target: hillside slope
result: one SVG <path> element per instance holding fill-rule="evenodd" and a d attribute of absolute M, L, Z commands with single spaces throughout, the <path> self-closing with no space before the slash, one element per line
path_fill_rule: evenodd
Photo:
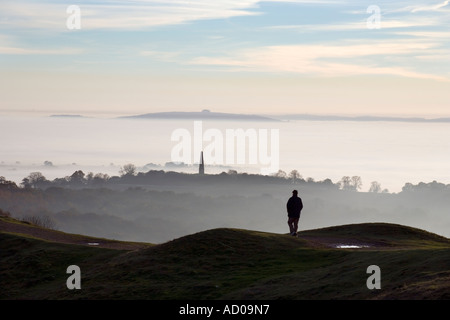
<path fill-rule="evenodd" d="M 156 300 L 179 299 L 444 299 L 450 299 L 450 240 L 424 231 L 404 226 L 382 224 L 359 224 L 304 231 L 296 238 L 285 235 L 237 229 L 214 229 L 194 234 L 143 249 L 127 251 L 45 241 L 24 235 L 6 233 L 0 228 L 0 276 L 5 283 L 0 298 L 5 299 L 151 299 Z M 67 278 L 66 267 L 73 264 L 78 265 L 82 273 L 82 290 L 68 290 L 64 284 Z M 369 265 L 378 265 L 381 270 L 381 290 L 369 290 L 366 285 Z M 334 247 L 336 238 L 341 243 L 364 243 L 371 246 L 355 249 L 339 249 Z"/>
<path fill-rule="evenodd" d="M 73 244 L 92 246 L 122 250 L 130 250 L 141 249 L 149 246 L 150 244 L 131 242 L 119 241 L 74 234 L 67 233 L 55 230 L 48 229 L 40 226 L 8 217 L 0 216 L 0 232 L 6 233 L 19 234 L 39 239 L 58 243 Z"/>

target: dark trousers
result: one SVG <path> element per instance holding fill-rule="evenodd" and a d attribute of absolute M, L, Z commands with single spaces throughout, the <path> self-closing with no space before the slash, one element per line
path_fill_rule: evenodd
<path fill-rule="evenodd" d="M 290 234 L 292 235 L 296 233 L 297 233 L 298 225 L 299 218 L 297 217 L 289 217 L 288 222 L 288 223 L 290 230 Z"/>

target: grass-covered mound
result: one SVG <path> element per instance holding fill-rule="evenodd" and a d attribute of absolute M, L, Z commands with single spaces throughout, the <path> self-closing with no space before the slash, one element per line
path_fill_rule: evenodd
<path fill-rule="evenodd" d="M 232 299 L 450 299 L 450 240 L 421 230 L 399 225 L 376 223 L 339 226 L 301 232 L 297 238 L 286 235 L 237 229 L 215 229 L 197 233 L 155 246 L 142 244 L 141 249 L 127 250 L 111 249 L 75 244 L 65 244 L 0 230 L 0 277 L 3 283 L 0 298 L 6 299 Z M 66 267 L 75 264 L 81 268 L 81 290 L 68 290 L 66 286 Z M 368 290 L 366 283 L 369 276 L 366 272 L 369 265 L 378 265 L 381 270 L 381 290 Z M 356 249 L 339 249 L 332 247 L 336 243 L 363 243 L 369 246 Z"/>

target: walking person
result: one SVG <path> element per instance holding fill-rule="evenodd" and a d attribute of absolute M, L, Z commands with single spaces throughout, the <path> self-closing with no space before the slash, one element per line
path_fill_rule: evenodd
<path fill-rule="evenodd" d="M 302 200 L 299 196 L 298 198 L 298 193 L 297 189 L 292 191 L 292 196 L 288 201 L 286 206 L 287 206 L 288 219 L 288 223 L 290 231 L 290 235 L 295 236 L 297 236 L 298 224 L 298 223 L 303 205 Z"/>

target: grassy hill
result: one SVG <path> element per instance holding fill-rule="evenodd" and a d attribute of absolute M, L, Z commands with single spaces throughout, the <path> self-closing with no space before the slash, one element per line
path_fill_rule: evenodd
<path fill-rule="evenodd" d="M 2 282 L 1 299 L 150 299 L 154 300 L 183 299 L 387 299 L 450 299 L 450 240 L 425 231 L 400 225 L 377 223 L 346 225 L 301 232 L 297 238 L 286 235 L 235 229 L 214 229 L 190 235 L 159 245 L 125 243 L 110 247 L 92 246 L 85 243 L 61 243 L 62 235 L 56 241 L 47 236 L 12 232 L 7 225 L 24 223 L 0 216 L 0 278 Z M 68 290 L 66 286 L 66 268 L 70 265 L 78 265 L 81 270 L 81 290 Z M 365 284 L 369 275 L 366 271 L 369 265 L 378 265 L 381 270 L 381 290 L 369 290 Z M 334 248 L 339 244 L 361 245 L 366 247 L 351 249 Z M 102 243 L 108 240 L 91 238 L 88 243 Z M 82 237 L 78 235 L 67 235 L 68 239 Z M 46 230 L 50 234 L 58 231 Z"/>

